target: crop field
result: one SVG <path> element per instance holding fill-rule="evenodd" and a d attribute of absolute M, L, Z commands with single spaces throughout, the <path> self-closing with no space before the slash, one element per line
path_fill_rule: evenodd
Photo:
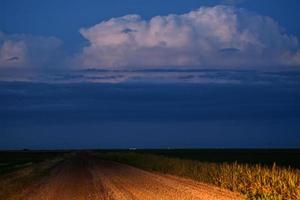
<path fill-rule="evenodd" d="M 238 192 L 250 199 L 300 199 L 300 180 L 299 161 L 299 150 L 207 150 L 190 150 L 179 149 L 175 150 L 150 150 L 128 151 L 115 151 L 107 152 L 103 151 L 98 154 L 103 158 L 128 164 L 148 170 L 161 172 L 178 176 L 187 177 L 202 182 L 207 183 L 233 191 Z"/>
<path fill-rule="evenodd" d="M 127 150 L 109 150 L 109 152 L 134 152 L 147 154 L 162 155 L 171 158 L 179 158 L 187 160 L 194 160 L 207 162 L 222 163 L 226 162 L 229 163 L 235 162 L 249 164 L 260 164 L 268 166 L 273 166 L 274 163 L 279 166 L 287 167 L 296 168 L 300 169 L 300 149 L 227 149 L 223 149 L 217 148 L 219 149 L 137 149 L 133 151 Z M 98 152 L 107 152 L 107 150 L 98 150 Z"/>

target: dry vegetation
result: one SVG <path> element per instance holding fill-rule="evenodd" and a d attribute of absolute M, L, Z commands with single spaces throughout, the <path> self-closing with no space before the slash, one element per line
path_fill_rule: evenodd
<path fill-rule="evenodd" d="M 269 167 L 258 164 L 254 165 L 233 163 L 212 163 L 188 160 L 167 157 L 159 155 L 144 154 L 131 152 L 110 152 L 106 153 L 98 153 L 103 158 L 129 164 L 143 169 L 156 171 L 189 178 L 214 185 L 240 193 L 244 195 L 249 199 L 274 200 L 292 200 L 300 199 L 300 171 L 295 169 L 279 167 L 274 164 L 272 167 Z"/>
<path fill-rule="evenodd" d="M 32 184 L 39 180 L 43 177 L 47 176 L 53 167 L 63 159 L 61 158 L 52 158 L 40 162 L 38 163 L 27 163 L 23 165 L 17 167 L 17 168 L 13 167 L 13 169 L 6 173 L 1 174 L 0 177 L 0 199 L 11 200 L 18 200 L 23 198 L 20 196 L 22 192 L 27 186 Z"/>

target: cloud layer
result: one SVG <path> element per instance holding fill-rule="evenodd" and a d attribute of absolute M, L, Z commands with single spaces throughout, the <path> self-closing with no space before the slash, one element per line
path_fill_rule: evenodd
<path fill-rule="evenodd" d="M 111 70 L 115 73 L 114 69 L 125 70 L 145 70 L 152 69 L 165 70 L 174 69 L 178 70 L 197 69 L 226 69 L 230 68 L 237 69 L 279 69 L 286 67 L 293 69 L 300 65 L 300 46 L 297 38 L 292 35 L 288 35 L 282 27 L 270 17 L 262 16 L 244 9 L 231 6 L 217 6 L 213 7 L 204 7 L 181 15 L 175 14 L 164 16 L 156 16 L 148 20 L 144 20 L 138 15 L 128 15 L 107 20 L 88 28 L 80 28 L 80 34 L 88 41 L 88 45 L 78 50 L 77 55 L 67 55 L 63 49 L 63 42 L 55 37 L 36 36 L 25 34 L 7 34 L 0 31 L 0 63 L 1 77 L 12 77 L 2 72 L 8 71 L 17 76 L 15 68 L 19 68 L 25 71 L 29 68 L 34 69 L 60 69 L 64 70 L 90 68 Z M 117 75 L 118 80 L 140 79 L 139 74 L 129 71 L 124 74 Z M 34 70 L 28 70 L 30 81 Z M 154 79 L 161 78 L 156 72 Z M 151 81 L 152 77 L 148 72 L 147 75 Z M 116 75 L 109 75 L 115 80 Z M 95 80 L 103 80 L 96 77 Z"/>
<path fill-rule="evenodd" d="M 55 37 L 49 37 L 35 36 L 23 34 L 11 34 L 13 35 L 6 34 L 0 31 L 0 67 L 4 68 L 9 67 L 19 67 L 23 68 L 34 67 L 41 67 L 52 66 L 57 62 L 61 63 L 63 58 L 61 57 L 62 49 L 61 50 L 62 41 Z"/>
<path fill-rule="evenodd" d="M 77 59 L 81 66 L 98 68 L 109 67 L 151 67 L 176 66 L 181 67 L 185 66 L 205 68 L 212 67 L 216 68 L 221 67 L 249 67 L 292 66 L 300 64 L 299 44 L 297 38 L 286 34 L 280 26 L 274 20 L 269 17 L 262 16 L 242 9 L 229 6 L 217 6 L 213 7 L 203 7 L 197 10 L 181 15 L 171 14 L 167 16 L 156 16 L 148 20 L 144 20 L 138 15 L 129 15 L 104 21 L 92 27 L 79 29 L 82 36 L 89 41 L 89 45 L 84 48 Z"/>

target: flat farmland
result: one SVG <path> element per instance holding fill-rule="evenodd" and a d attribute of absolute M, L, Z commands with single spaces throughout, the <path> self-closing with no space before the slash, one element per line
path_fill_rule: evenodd
<path fill-rule="evenodd" d="M 73 199 L 118 200 L 142 200 L 147 199 L 186 200 L 190 199 L 201 200 L 219 200 L 244 199 L 241 195 L 221 188 L 187 179 L 160 173 L 146 171 L 127 165 L 111 161 L 101 159 L 93 153 L 72 153 L 60 160 L 56 158 L 52 158 L 48 161 L 44 161 L 37 163 L 35 169 L 27 166 L 2 176 L 0 184 L 2 184 L 1 199 L 9 199 L 13 200 L 17 199 L 32 200 L 55 200 L 59 199 L 64 200 Z M 16 185 L 21 184 L 22 179 L 24 184 L 17 186 Z M 9 187 L 11 191 L 7 191 Z"/>
<path fill-rule="evenodd" d="M 25 200 L 84 199 L 119 200 L 170 199 L 175 200 L 196 199 L 200 200 L 231 199 L 300 199 L 300 173 L 297 167 L 298 150 L 261 150 L 189 149 L 157 150 L 100 150 L 78 151 L 29 151 L 1 152 L 0 173 L 0 199 L 15 200 Z"/>

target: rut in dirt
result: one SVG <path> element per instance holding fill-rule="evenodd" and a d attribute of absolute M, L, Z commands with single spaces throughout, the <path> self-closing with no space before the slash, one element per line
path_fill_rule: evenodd
<path fill-rule="evenodd" d="M 50 176 L 42 181 L 33 188 L 26 190 L 31 192 L 26 194 L 23 199 L 28 200 L 117 200 L 234 200 L 243 199 L 238 194 L 194 181 L 181 178 L 144 171 L 130 166 L 109 161 L 104 161 L 88 154 L 79 154 L 67 160 L 62 163 L 53 170 Z"/>

